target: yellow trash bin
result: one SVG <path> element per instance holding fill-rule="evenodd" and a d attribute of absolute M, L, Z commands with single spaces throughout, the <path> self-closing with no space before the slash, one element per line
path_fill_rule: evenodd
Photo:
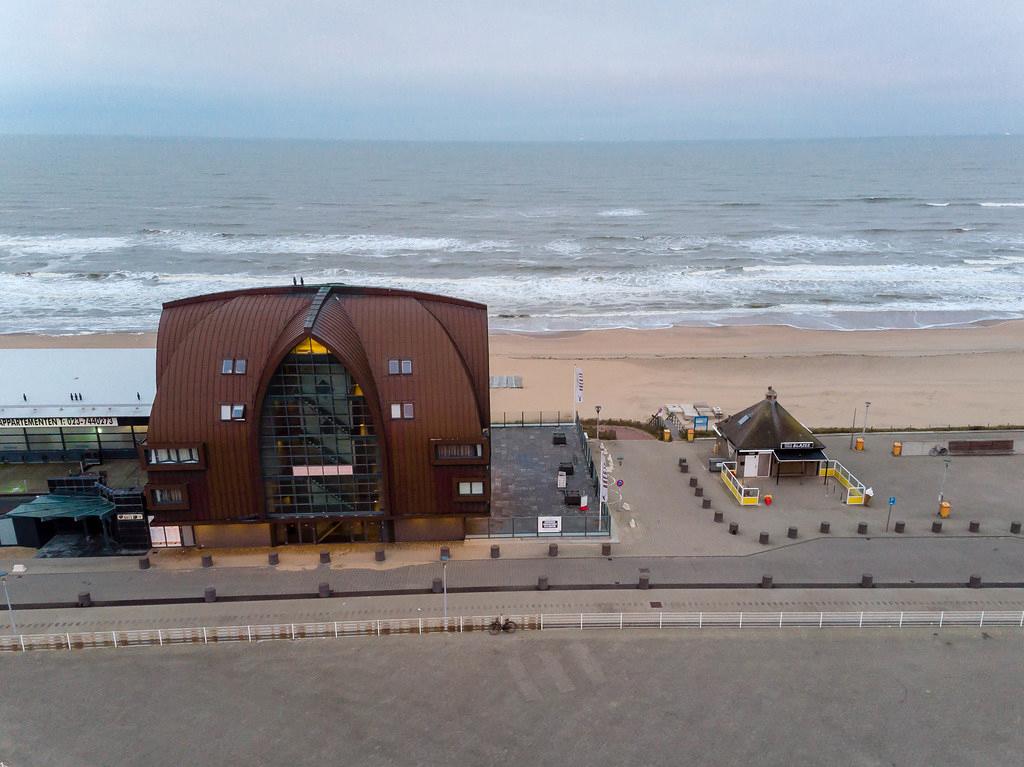
<path fill-rule="evenodd" d="M 667 442 L 671 441 L 671 430 L 665 427 L 662 434 L 662 439 Z"/>
<path fill-rule="evenodd" d="M 855 451 L 864 451 L 864 441 L 863 437 L 857 437 L 855 441 Z"/>
<path fill-rule="evenodd" d="M 695 438 L 695 430 L 692 428 L 687 428 L 687 442 L 693 442 Z"/>
<path fill-rule="evenodd" d="M 901 456 L 902 452 L 902 441 L 894 441 L 892 444 L 892 455 L 895 457 Z"/>
<path fill-rule="evenodd" d="M 951 512 L 951 504 L 947 501 L 941 501 L 939 508 L 939 514 L 940 518 L 945 519 L 949 517 Z"/>

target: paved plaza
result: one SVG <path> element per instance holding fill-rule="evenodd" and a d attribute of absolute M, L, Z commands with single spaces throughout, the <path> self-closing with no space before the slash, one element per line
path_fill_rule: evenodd
<path fill-rule="evenodd" d="M 315 765 L 347 763 L 366 765 L 511 764 L 574 766 L 750 764 L 790 767 L 831 764 L 922 766 L 1018 764 L 1023 744 L 1019 630 L 792 630 L 782 632 L 709 630 L 705 633 L 609 632 L 519 632 L 514 635 L 438 635 L 212 646 L 17 654 L 1 658 L 6 703 L 0 722 L 0 760 L 11 767 L 79 767 L 83 765 Z"/>

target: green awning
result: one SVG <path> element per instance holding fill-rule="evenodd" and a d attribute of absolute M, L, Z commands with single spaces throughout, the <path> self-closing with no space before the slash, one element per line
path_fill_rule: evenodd
<path fill-rule="evenodd" d="M 65 518 L 77 521 L 91 517 L 102 519 L 113 513 L 115 506 L 112 502 L 98 496 L 73 496 L 49 494 L 38 497 L 13 509 L 6 514 L 10 517 L 27 517 L 45 520 Z"/>

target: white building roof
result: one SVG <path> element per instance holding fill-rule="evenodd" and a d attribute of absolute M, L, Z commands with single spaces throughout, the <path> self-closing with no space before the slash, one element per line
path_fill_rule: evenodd
<path fill-rule="evenodd" d="M 104 348 L 94 349 L 72 348 L 49 348 L 45 349 L 0 349 L 0 418 L 149 417 L 156 389 L 155 368 L 156 350 L 152 348 Z"/>

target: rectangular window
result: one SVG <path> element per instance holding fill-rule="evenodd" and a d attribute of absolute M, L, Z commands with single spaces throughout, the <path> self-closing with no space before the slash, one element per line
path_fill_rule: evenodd
<path fill-rule="evenodd" d="M 231 410 L 231 420 L 244 420 L 245 416 L 245 408 L 244 404 L 233 404 Z"/>
<path fill-rule="evenodd" d="M 400 366 L 400 360 L 396 359 L 390 359 L 388 362 L 388 375 L 397 375 L 401 373 Z"/>
<path fill-rule="evenodd" d="M 220 405 L 220 420 L 225 421 L 231 421 L 231 405 L 225 405 Z"/>
<path fill-rule="evenodd" d="M 184 503 L 184 495 L 181 488 L 173 487 L 167 488 L 152 488 L 152 498 L 155 505 L 173 505 Z"/>
<path fill-rule="evenodd" d="M 150 465 L 173 464 L 199 464 L 199 447 L 187 447 L 185 448 L 172 448 L 148 449 L 148 462 Z"/>
<path fill-rule="evenodd" d="M 474 459 L 483 458 L 483 449 L 482 444 L 437 444 L 435 447 L 435 458 L 441 460 Z"/>
<path fill-rule="evenodd" d="M 460 481 L 458 484 L 458 491 L 460 496 L 482 496 L 484 493 L 484 483 L 481 481 Z"/>
<path fill-rule="evenodd" d="M 247 361 L 244 359 L 236 359 L 234 362 L 234 374 L 245 374 L 247 367 Z"/>
<path fill-rule="evenodd" d="M 233 359 L 224 359 L 222 362 L 222 367 L 221 374 L 231 374 L 233 371 Z"/>
<path fill-rule="evenodd" d="M 402 405 L 398 403 L 392 403 L 391 406 L 391 418 L 396 420 L 402 418 Z"/>
<path fill-rule="evenodd" d="M 414 419 L 414 407 L 413 403 L 404 403 L 402 407 L 404 419 Z"/>
<path fill-rule="evenodd" d="M 224 359 L 222 362 L 221 374 L 245 374 L 247 366 L 247 361 L 244 359 Z"/>
<path fill-rule="evenodd" d="M 401 360 L 401 375 L 412 375 L 412 360 L 406 359 Z"/>

